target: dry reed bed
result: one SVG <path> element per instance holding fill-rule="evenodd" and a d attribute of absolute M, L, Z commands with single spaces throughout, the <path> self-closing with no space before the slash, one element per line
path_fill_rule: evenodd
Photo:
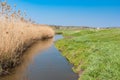
<path fill-rule="evenodd" d="M 28 22 L 24 22 L 20 21 L 12 22 L 13 21 L 8 22 L 4 20 L 2 22 L 0 19 L 0 75 L 7 74 L 11 68 L 13 68 L 17 65 L 21 63 L 21 57 L 23 53 L 23 51 L 24 51 L 33 43 L 37 40 L 49 38 L 52 38 L 54 36 L 54 32 L 51 28 L 47 27 L 38 26 L 34 24 Z"/>

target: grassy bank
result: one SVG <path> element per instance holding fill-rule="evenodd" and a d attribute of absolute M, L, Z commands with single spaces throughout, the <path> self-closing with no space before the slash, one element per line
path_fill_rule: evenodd
<path fill-rule="evenodd" d="M 74 65 L 73 70 L 77 73 L 79 74 L 79 80 L 120 80 L 120 60 L 120 29 L 107 29 L 99 30 L 89 29 L 87 30 L 81 30 L 67 31 L 62 31 L 63 35 L 64 35 L 64 39 L 60 40 L 56 42 L 56 47 L 61 51 L 63 56 L 64 56 Z"/>
<path fill-rule="evenodd" d="M 12 11 L 15 10 L 11 8 L 10 5 L 7 4 L 7 2 L 0 2 L 0 75 L 8 74 L 11 69 L 12 68 L 13 68 L 22 62 L 21 58 L 23 54 L 24 51 L 35 42 L 38 40 L 44 39 L 51 38 L 54 36 L 54 31 L 50 28 L 46 26 L 43 27 L 32 22 L 26 19 L 22 15 L 20 10 L 16 11 Z"/>

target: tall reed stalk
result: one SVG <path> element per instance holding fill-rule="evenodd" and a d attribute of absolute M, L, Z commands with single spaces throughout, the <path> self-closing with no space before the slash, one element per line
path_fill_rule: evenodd
<path fill-rule="evenodd" d="M 11 68 L 13 68 L 17 65 L 21 63 L 21 58 L 23 54 L 23 50 L 24 51 L 30 46 L 37 40 L 49 38 L 52 38 L 54 35 L 54 31 L 50 28 L 46 26 L 43 27 L 43 26 L 38 25 L 34 23 L 33 24 L 31 20 L 28 20 L 23 17 L 25 16 L 21 16 L 21 12 L 20 10 L 16 11 L 15 11 L 10 7 L 11 6 L 6 3 L 8 2 L 0 2 L 0 75 L 5 74 L 7 74 Z"/>

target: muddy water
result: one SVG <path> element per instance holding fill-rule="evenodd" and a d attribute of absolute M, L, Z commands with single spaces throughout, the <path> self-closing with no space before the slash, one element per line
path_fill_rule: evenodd
<path fill-rule="evenodd" d="M 77 80 L 78 76 L 72 71 L 72 65 L 68 63 L 68 61 L 62 56 L 61 56 L 60 52 L 56 49 L 53 42 L 63 37 L 60 35 L 56 35 L 54 39 L 55 40 L 51 39 L 43 41 L 40 41 L 35 44 L 26 51 L 24 57 L 23 55 L 23 60 L 21 65 L 14 70 L 10 75 L 0 78 L 0 80 Z"/>

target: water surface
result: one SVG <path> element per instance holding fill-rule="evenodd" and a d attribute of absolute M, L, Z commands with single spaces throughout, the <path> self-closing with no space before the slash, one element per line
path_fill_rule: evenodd
<path fill-rule="evenodd" d="M 72 71 L 72 66 L 61 54 L 55 47 L 53 41 L 55 41 L 61 38 L 64 38 L 60 35 L 56 35 L 54 39 L 55 40 L 50 39 L 45 41 L 40 41 L 35 44 L 26 51 L 24 56 L 23 61 L 21 65 L 15 69 L 14 73 L 11 74 L 11 75 L 4 77 L 0 78 L 0 80 L 77 80 L 78 76 Z"/>

